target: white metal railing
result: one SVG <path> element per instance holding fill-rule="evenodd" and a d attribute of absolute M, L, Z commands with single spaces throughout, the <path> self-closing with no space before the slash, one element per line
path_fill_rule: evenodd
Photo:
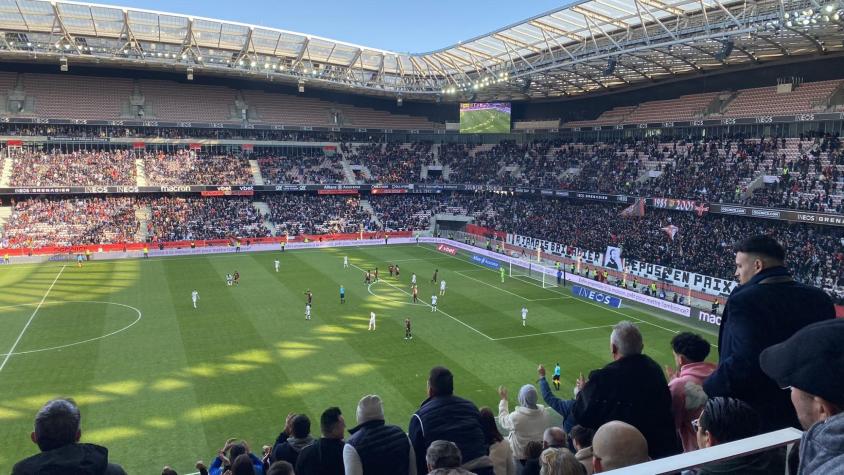
<path fill-rule="evenodd" d="M 799 441 L 802 435 L 802 431 L 792 428 L 787 428 L 719 445 L 628 467 L 609 471 L 603 473 L 615 475 L 658 475 L 675 473 L 685 469 L 703 466 L 710 463 L 723 461 L 770 450 L 789 445 Z"/>

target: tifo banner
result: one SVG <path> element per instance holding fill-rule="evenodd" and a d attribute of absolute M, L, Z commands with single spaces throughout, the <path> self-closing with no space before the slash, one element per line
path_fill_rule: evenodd
<path fill-rule="evenodd" d="M 621 299 L 615 296 L 579 286 L 572 286 L 572 294 L 575 296 L 580 297 L 600 303 L 607 305 L 614 308 L 620 308 L 622 303 Z"/>
<path fill-rule="evenodd" d="M 478 264 L 497 270 L 500 268 L 500 264 L 497 260 L 474 254 L 472 256 L 472 261 Z"/>
<path fill-rule="evenodd" d="M 693 290 L 705 292 L 711 294 L 729 294 L 737 286 L 736 282 L 695 273 L 658 265 L 627 259 L 626 264 L 628 269 L 631 274 L 650 279 L 665 282 L 682 287 L 688 287 Z"/>
<path fill-rule="evenodd" d="M 620 271 L 623 271 L 622 250 L 621 248 L 611 246 L 607 246 L 602 266 Z"/>
<path fill-rule="evenodd" d="M 634 275 L 671 284 L 714 295 L 729 294 L 737 286 L 736 282 L 672 268 L 624 258 L 623 264 L 628 272 Z M 507 243 L 534 250 L 538 244 L 545 252 L 575 259 L 580 256 L 583 263 L 593 265 L 605 265 L 605 260 L 601 258 L 601 254 L 576 248 L 516 234 L 508 234 Z M 607 247 L 608 254 L 611 247 Z"/>
<path fill-rule="evenodd" d="M 696 208 L 696 204 L 694 200 L 690 200 L 666 198 L 653 198 L 653 207 L 659 208 L 683 211 L 694 211 Z"/>
<path fill-rule="evenodd" d="M 457 251 L 455 248 L 444 244 L 440 244 L 437 246 L 437 250 L 439 251 L 453 256 L 456 255 Z"/>

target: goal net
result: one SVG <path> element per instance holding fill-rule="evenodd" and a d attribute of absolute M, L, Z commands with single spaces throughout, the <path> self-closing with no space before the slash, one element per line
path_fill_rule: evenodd
<path fill-rule="evenodd" d="M 531 279 L 541 284 L 542 288 L 550 288 L 559 287 L 556 281 L 555 272 L 553 268 L 542 265 L 536 262 L 526 261 L 516 262 L 511 261 L 509 264 L 509 274 L 511 278 L 522 278 Z"/>

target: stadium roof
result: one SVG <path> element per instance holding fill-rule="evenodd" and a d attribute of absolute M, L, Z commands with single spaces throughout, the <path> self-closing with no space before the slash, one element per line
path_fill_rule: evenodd
<path fill-rule="evenodd" d="M 414 54 L 392 52 L 295 32 L 233 22 L 152 11 L 69 1 L 0 0 L 0 58 L 6 60 L 87 63 L 116 67 L 164 69 L 212 75 L 236 75 L 332 88 L 354 93 L 433 100 L 502 99 L 573 96 L 659 80 L 736 65 L 754 64 L 791 57 L 844 52 L 844 0 L 753 0 L 726 2 L 715 0 L 582 0 L 436 51 Z"/>

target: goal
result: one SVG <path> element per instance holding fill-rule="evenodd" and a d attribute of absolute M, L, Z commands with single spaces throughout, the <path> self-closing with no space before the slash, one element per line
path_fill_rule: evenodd
<path fill-rule="evenodd" d="M 542 265 L 538 263 L 525 260 L 521 262 L 516 262 L 510 261 L 509 266 L 509 276 L 512 278 L 525 278 L 534 280 L 541 284 L 542 288 L 554 288 L 559 286 L 556 281 L 555 272 L 553 268 Z"/>

